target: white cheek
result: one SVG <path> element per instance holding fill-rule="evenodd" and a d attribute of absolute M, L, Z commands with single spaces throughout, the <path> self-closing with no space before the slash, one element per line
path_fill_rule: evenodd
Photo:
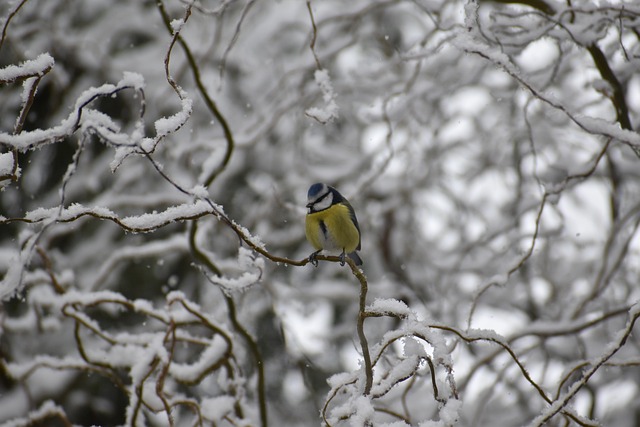
<path fill-rule="evenodd" d="M 314 205 L 315 210 L 318 211 L 326 209 L 330 207 L 332 203 L 333 199 L 333 196 L 334 195 L 330 194 L 327 196 L 319 202 Z"/>

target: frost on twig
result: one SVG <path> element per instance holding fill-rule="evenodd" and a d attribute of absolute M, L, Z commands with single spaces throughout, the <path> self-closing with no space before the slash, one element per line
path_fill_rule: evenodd
<path fill-rule="evenodd" d="M 38 356 L 9 364 L 5 367 L 13 379 L 29 382 L 36 381 L 41 372 L 66 371 L 103 376 L 110 379 L 130 397 L 127 415 L 127 425 L 140 425 L 146 411 L 165 412 L 165 417 L 178 408 L 192 408 L 219 399 L 239 405 L 243 393 L 240 379 L 242 375 L 236 364 L 232 343 L 234 335 L 199 306 L 189 301 L 179 292 L 169 293 L 166 298 L 166 307 L 156 306 L 145 300 L 130 300 L 115 292 L 103 291 L 91 293 L 70 292 L 60 295 L 42 292 L 47 288 L 42 288 L 30 297 L 42 308 L 52 313 L 47 317 L 50 333 L 62 337 L 75 326 L 75 344 L 79 350 L 79 357 Z M 105 328 L 94 316 L 127 316 L 135 313 L 139 320 L 137 330 L 120 331 L 116 328 Z M 223 418 L 241 420 L 236 411 L 220 410 L 194 414 L 201 421 L 217 423 Z M 198 398 L 191 397 L 184 392 L 204 382 L 210 385 L 208 393 Z M 27 318 L 21 321 L 15 320 L 4 325 L 11 331 L 28 330 Z M 197 356 L 193 359 L 182 357 L 186 349 L 194 351 Z M 36 417 L 35 411 L 30 417 Z M 125 371 L 126 377 L 120 375 Z"/>
<path fill-rule="evenodd" d="M 314 78 L 316 83 L 320 88 L 324 105 L 321 107 L 313 107 L 306 110 L 305 114 L 310 117 L 323 124 L 331 122 L 339 117 L 339 108 L 336 102 L 336 95 L 327 69 L 319 69 L 314 72 Z"/>
<path fill-rule="evenodd" d="M 28 60 L 18 65 L 8 65 L 0 69 L 0 84 L 7 84 L 19 79 L 24 79 L 31 77 L 42 76 L 51 70 L 55 63 L 54 59 L 49 53 L 44 53 L 32 60 Z"/>
<path fill-rule="evenodd" d="M 212 6 L 202 1 L 82 2 L 70 9 L 63 0 L 0 2 L 0 187 L 0 348 L 0 425 L 251 425 L 406 426 L 433 427 L 478 425 L 634 425 L 640 390 L 634 378 L 639 359 L 636 314 L 640 221 L 639 136 L 638 74 L 640 9 L 636 2 L 500 1 L 221 1 Z M 348 195 L 361 223 L 363 268 L 341 267 L 336 256 L 323 256 L 318 268 L 311 268 L 304 226 L 306 191 L 313 182 L 328 182 Z"/>
<path fill-rule="evenodd" d="M 213 284 L 220 287 L 228 296 L 236 292 L 242 292 L 246 291 L 252 286 L 256 284 L 261 280 L 264 268 L 265 268 L 264 259 L 256 256 L 255 252 L 243 247 L 239 247 L 238 260 L 237 265 L 232 269 L 237 271 L 238 277 L 220 276 L 213 276 L 207 275 L 208 280 Z"/>
<path fill-rule="evenodd" d="M 411 425 L 416 412 L 420 413 L 420 419 L 424 419 L 428 413 L 435 417 L 434 423 L 439 422 L 443 426 L 454 426 L 459 419 L 461 404 L 453 375 L 453 363 L 450 356 L 451 348 L 438 330 L 430 327 L 401 301 L 393 299 L 378 299 L 368 306 L 363 315 L 368 318 L 390 317 L 402 320 L 400 325 L 384 334 L 380 340 L 371 349 L 372 368 L 374 381 L 368 394 L 364 388 L 367 367 L 362 365 L 358 371 L 350 374 L 345 373 L 335 375 L 329 379 L 330 390 L 322 412 L 325 422 L 329 425 L 339 425 L 341 420 L 348 419 L 351 425 L 381 425 L 382 415 L 388 413 L 393 414 L 407 425 Z M 431 395 L 429 399 L 421 399 L 419 404 L 410 397 L 414 393 Z"/>

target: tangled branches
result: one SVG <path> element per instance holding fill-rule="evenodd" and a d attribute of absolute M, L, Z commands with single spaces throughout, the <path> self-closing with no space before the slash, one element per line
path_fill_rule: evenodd
<path fill-rule="evenodd" d="M 637 164 L 638 78 L 640 11 L 633 4 L 600 6 L 540 1 L 408 1 L 298 2 L 219 1 L 214 7 L 196 0 L 87 2 L 74 9 L 59 1 L 22 1 L 0 7 L 5 17 L 0 44 L 0 166 L 0 298 L 0 421 L 20 425 L 54 422 L 64 425 L 138 425 L 295 426 L 322 423 L 328 426 L 579 425 L 631 425 L 638 410 L 636 319 L 640 212 Z M 335 183 L 351 199 L 361 221 L 364 268 L 338 268 L 339 257 L 323 253 L 319 268 L 311 268 L 303 230 L 304 192 L 315 181 Z"/>

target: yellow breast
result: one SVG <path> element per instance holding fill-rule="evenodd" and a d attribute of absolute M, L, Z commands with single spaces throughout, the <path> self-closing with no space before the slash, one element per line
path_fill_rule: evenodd
<path fill-rule="evenodd" d="M 310 243 L 318 250 L 323 249 L 333 251 L 344 251 L 347 253 L 353 252 L 358 247 L 360 240 L 360 233 L 351 219 L 349 210 L 347 206 L 342 204 L 336 204 L 323 211 L 307 214 L 306 219 L 306 236 Z"/>

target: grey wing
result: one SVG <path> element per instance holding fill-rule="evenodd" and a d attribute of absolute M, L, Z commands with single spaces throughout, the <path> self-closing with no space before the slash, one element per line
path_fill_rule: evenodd
<path fill-rule="evenodd" d="M 344 200 L 344 204 L 348 207 L 349 211 L 350 217 L 352 221 L 356 227 L 358 231 L 359 239 L 358 245 L 356 249 L 359 250 L 361 249 L 361 233 L 357 218 L 354 210 L 350 203 L 345 199 Z"/>

